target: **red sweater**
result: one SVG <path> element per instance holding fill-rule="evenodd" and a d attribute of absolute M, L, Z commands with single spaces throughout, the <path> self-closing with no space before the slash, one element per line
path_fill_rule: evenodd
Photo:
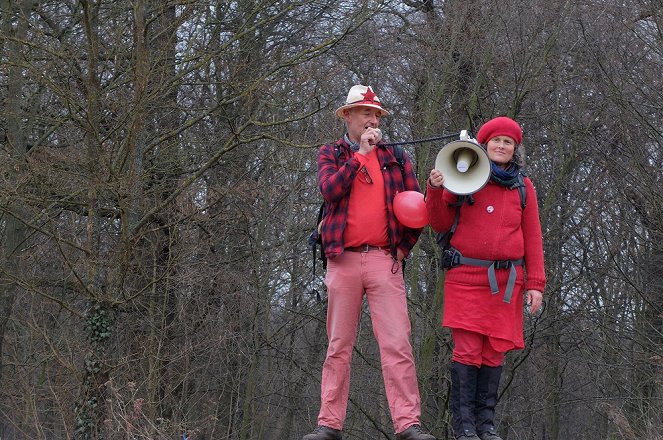
<path fill-rule="evenodd" d="M 525 210 L 521 209 L 519 193 L 491 181 L 474 195 L 474 205 L 462 204 L 458 225 L 450 243 L 466 257 L 485 260 L 516 260 L 524 257 L 525 266 L 517 266 L 517 281 L 510 304 L 503 302 L 503 296 L 509 273 L 509 269 L 497 269 L 495 273 L 501 293 L 494 295 L 490 292 L 486 267 L 463 265 L 447 270 L 445 278 L 445 297 L 443 325 L 453 328 L 462 328 L 491 336 L 501 351 L 523 347 L 522 324 L 523 289 L 544 291 L 546 282 L 543 253 L 542 236 L 535 188 L 529 178 L 525 178 L 527 194 Z M 441 188 L 432 188 L 428 183 L 426 202 L 431 227 L 437 232 L 449 230 L 454 219 L 456 208 L 449 205 L 457 200 L 457 196 Z"/>

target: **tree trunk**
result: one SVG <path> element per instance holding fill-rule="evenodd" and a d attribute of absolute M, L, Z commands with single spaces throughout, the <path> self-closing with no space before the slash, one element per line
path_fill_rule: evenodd
<path fill-rule="evenodd" d="M 11 175 L 6 177 L 15 186 L 25 171 L 27 145 L 22 120 L 27 117 L 22 106 L 24 81 L 21 71 L 21 41 L 25 38 L 27 31 L 27 17 L 30 11 L 30 2 L 25 1 L 13 7 L 10 1 L 1 1 L 0 5 L 1 17 L 0 32 L 10 38 L 3 40 L 0 56 L 7 64 L 7 87 L 4 107 L 2 112 L 5 116 L 5 127 L 4 140 L 9 158 L 14 164 Z M 4 344 L 9 325 L 13 315 L 13 309 L 18 296 L 22 290 L 14 280 L 21 279 L 22 266 L 21 262 L 27 231 L 24 221 L 23 210 L 18 200 L 13 202 L 6 211 L 3 249 L 1 265 L 3 272 L 0 282 L 0 387 L 4 388 L 6 375 L 12 375 L 4 361 Z M 4 401 L 0 406 L 3 415 L 0 419 L 0 437 L 4 437 L 6 419 L 4 415 L 13 412 L 9 409 L 4 409 Z M 17 23 L 15 29 L 11 28 L 14 19 Z"/>

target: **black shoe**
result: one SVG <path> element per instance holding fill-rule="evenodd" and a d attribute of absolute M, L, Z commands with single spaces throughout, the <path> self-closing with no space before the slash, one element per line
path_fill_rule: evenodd
<path fill-rule="evenodd" d="M 340 430 L 333 429 L 325 426 L 317 426 L 312 432 L 304 436 L 301 440 L 342 440 L 342 435 Z"/>
<path fill-rule="evenodd" d="M 419 425 L 416 424 L 411 426 L 403 432 L 396 434 L 396 440 L 437 440 L 435 437 L 429 434 L 425 433 Z"/>
<path fill-rule="evenodd" d="M 460 437 L 456 437 L 456 440 L 482 440 L 474 434 L 469 434 L 471 435 L 461 435 Z"/>

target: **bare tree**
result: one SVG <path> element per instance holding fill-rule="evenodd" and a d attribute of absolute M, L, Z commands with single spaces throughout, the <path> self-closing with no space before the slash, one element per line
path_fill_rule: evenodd
<path fill-rule="evenodd" d="M 548 281 L 544 314 L 525 319 L 527 350 L 509 355 L 501 399 L 501 430 L 506 438 L 660 438 L 662 421 L 661 224 L 662 63 L 661 6 L 658 0 L 575 2 L 378 1 L 236 2 L 231 1 L 0 1 L 0 141 L 0 203 L 2 234 L 0 341 L 0 433 L 3 438 L 190 438 L 269 439 L 298 437 L 314 425 L 319 403 L 319 372 L 324 357 L 326 297 L 319 264 L 314 275 L 307 240 L 321 202 L 315 179 L 316 146 L 342 136 L 343 124 L 332 115 L 352 83 L 372 84 L 392 114 L 383 124 L 387 140 L 402 141 L 475 130 L 485 120 L 500 113 L 513 116 L 524 125 L 528 172 L 536 184 L 544 227 Z M 424 402 L 423 423 L 440 438 L 448 437 L 448 333 L 439 326 L 443 294 L 434 235 L 426 229 L 406 267 L 413 341 Z M 345 432 L 357 438 L 393 437 L 368 313 L 364 313 L 353 360 L 353 383 Z M 443 140 L 406 145 L 423 185 Z"/>

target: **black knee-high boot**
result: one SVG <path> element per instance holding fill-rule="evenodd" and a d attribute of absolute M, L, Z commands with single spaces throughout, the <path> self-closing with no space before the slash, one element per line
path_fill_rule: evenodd
<path fill-rule="evenodd" d="M 462 364 L 457 362 L 452 362 L 451 367 L 451 377 L 452 381 L 451 394 L 451 409 L 453 420 L 453 424 L 454 434 L 457 439 L 470 440 L 477 440 L 475 422 L 475 407 L 478 367 L 475 366 Z"/>
<path fill-rule="evenodd" d="M 495 412 L 495 408 L 497 404 L 498 391 L 502 370 L 502 366 L 496 367 L 483 366 L 478 370 L 477 377 L 476 402 L 475 412 L 477 433 L 482 440 L 503 440 L 498 436 L 494 422 Z"/>

